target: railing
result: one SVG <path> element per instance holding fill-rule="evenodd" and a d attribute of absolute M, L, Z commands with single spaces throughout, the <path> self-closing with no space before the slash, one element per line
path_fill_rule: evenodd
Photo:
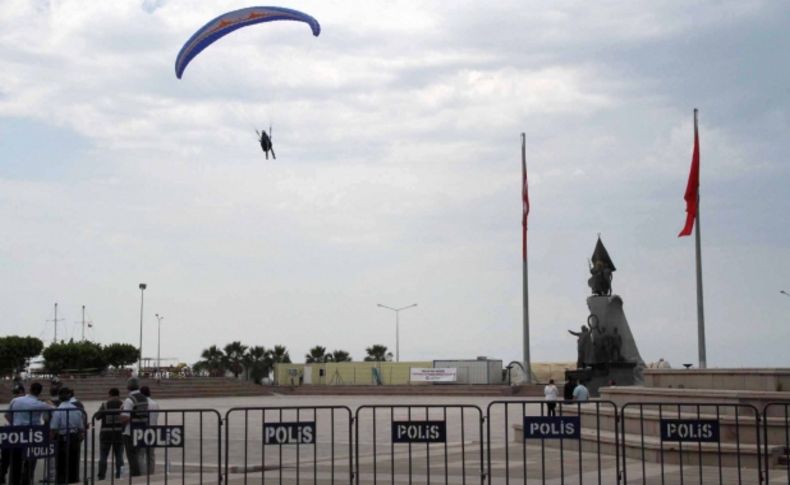
<path fill-rule="evenodd" d="M 115 410 L 97 414 L 90 420 L 81 409 L 4 410 L 7 425 L 0 426 L 3 478 L 14 484 L 120 481 L 143 483 L 219 484 L 224 481 L 236 483 L 390 484 L 401 483 L 487 484 L 533 483 L 584 484 L 713 483 L 751 484 L 790 483 L 790 403 L 769 403 L 761 411 L 750 405 L 723 403 L 629 403 L 619 407 L 610 401 L 564 402 L 501 400 L 489 403 L 484 413 L 477 405 L 411 404 L 362 405 L 354 411 L 344 406 L 231 408 L 223 417 L 214 409 Z"/>

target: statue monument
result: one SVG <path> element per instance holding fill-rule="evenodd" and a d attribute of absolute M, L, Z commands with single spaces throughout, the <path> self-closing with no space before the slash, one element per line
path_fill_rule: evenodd
<path fill-rule="evenodd" d="M 591 276 L 587 282 L 593 294 L 586 299 L 589 312 L 586 325 L 582 325 L 580 331 L 568 331 L 577 338 L 577 370 L 566 371 L 566 377 L 573 377 L 584 382 L 592 394 L 597 396 L 599 387 L 610 385 L 639 385 L 643 384 L 642 371 L 645 366 L 637 347 L 623 309 L 623 299 L 612 292 L 613 273 L 616 269 L 607 251 L 599 237 L 589 264 Z"/>

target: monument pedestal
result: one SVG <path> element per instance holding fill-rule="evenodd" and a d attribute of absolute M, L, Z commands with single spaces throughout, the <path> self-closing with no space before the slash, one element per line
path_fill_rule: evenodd
<path fill-rule="evenodd" d="M 617 363 L 594 364 L 593 366 L 582 369 L 570 370 L 566 370 L 566 380 L 572 378 L 579 382 L 583 382 L 593 396 L 599 396 L 599 388 L 612 385 L 621 386 L 631 386 L 640 384 L 635 377 L 635 368 L 637 364 L 630 362 L 615 362 Z"/>

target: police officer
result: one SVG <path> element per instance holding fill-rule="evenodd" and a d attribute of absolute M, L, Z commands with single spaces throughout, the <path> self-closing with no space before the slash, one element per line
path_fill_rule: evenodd
<path fill-rule="evenodd" d="M 60 484 L 69 483 L 78 483 L 79 481 L 81 443 L 85 435 L 86 423 L 84 412 L 73 397 L 73 392 L 67 387 L 62 387 L 59 392 L 60 405 L 53 411 L 50 426 L 52 437 L 55 441 L 56 463 L 56 483 Z"/>
<path fill-rule="evenodd" d="M 29 393 L 12 399 L 7 409 L 12 412 L 6 413 L 6 418 L 9 423 L 15 426 L 42 425 L 42 414 L 53 408 L 39 399 L 42 389 L 41 383 L 35 382 L 30 385 Z M 36 458 L 26 458 L 24 449 L 15 449 L 11 451 L 10 476 L 10 483 L 14 485 L 31 483 L 35 470 Z M 17 392 L 24 394 L 23 387 Z"/>
<path fill-rule="evenodd" d="M 98 476 L 98 480 L 105 480 L 107 469 L 107 461 L 111 448 L 114 456 L 115 468 L 115 477 L 120 479 L 122 467 L 124 463 L 123 442 L 122 434 L 123 426 L 120 413 L 123 403 L 119 396 L 119 391 L 116 387 L 109 390 L 109 399 L 101 405 L 98 411 L 94 414 L 93 419 L 101 422 L 100 439 L 100 454 Z"/>
<path fill-rule="evenodd" d="M 141 476 L 141 454 L 142 448 L 135 447 L 132 438 L 131 427 L 147 427 L 149 418 L 148 413 L 148 399 L 139 390 L 140 386 L 139 381 L 135 376 L 127 380 L 128 397 L 124 400 L 122 405 L 121 422 L 125 425 L 122 433 L 126 451 L 130 474 L 132 476 Z"/>

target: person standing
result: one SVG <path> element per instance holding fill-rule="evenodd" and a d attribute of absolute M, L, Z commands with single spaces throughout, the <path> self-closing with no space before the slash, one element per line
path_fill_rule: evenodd
<path fill-rule="evenodd" d="M 150 388 L 147 386 L 141 386 L 140 391 L 147 399 L 148 403 L 148 422 L 149 426 L 154 426 L 158 424 L 159 411 L 160 409 L 158 402 L 151 398 Z M 148 447 L 146 450 L 145 457 L 147 464 L 146 468 L 149 475 L 155 473 L 155 466 L 156 458 L 155 453 L 156 449 L 153 447 Z"/>
<path fill-rule="evenodd" d="M 12 454 L 10 448 L 3 448 L 0 454 L 0 485 L 4 485 L 6 483 L 6 479 L 11 463 L 11 458 Z M 24 395 L 24 385 L 14 385 L 12 391 L 13 399 Z"/>
<path fill-rule="evenodd" d="M 553 379 L 550 379 L 549 384 L 544 387 L 544 395 L 547 402 L 547 416 L 556 416 L 556 408 L 558 397 L 559 392 L 557 388 Z"/>
<path fill-rule="evenodd" d="M 573 391 L 573 400 L 581 402 L 589 401 L 589 391 L 585 385 L 580 381 Z"/>
<path fill-rule="evenodd" d="M 130 476 L 141 476 L 141 449 L 133 444 L 131 427 L 148 427 L 148 400 L 139 390 L 140 386 L 139 381 L 136 377 L 130 377 L 127 382 L 128 397 L 123 402 L 122 406 L 121 421 L 124 426 L 122 435 L 129 465 Z"/>
<path fill-rule="evenodd" d="M 52 418 L 50 422 L 50 427 L 52 438 L 55 442 L 56 464 L 56 484 L 79 483 L 81 444 L 85 434 L 86 420 L 83 409 L 78 406 L 71 390 L 67 387 L 62 387 L 59 392 L 60 405 L 52 412 Z"/>
<path fill-rule="evenodd" d="M 119 396 L 119 391 L 116 387 L 109 390 L 109 399 L 103 403 L 97 412 L 93 415 L 93 421 L 101 421 L 100 440 L 100 454 L 98 476 L 98 480 L 105 480 L 107 469 L 107 461 L 109 456 L 110 450 L 112 450 L 115 464 L 115 478 L 120 478 L 122 468 L 124 463 L 123 442 L 122 434 L 123 428 L 120 417 L 120 413 L 123 403 Z"/>
<path fill-rule="evenodd" d="M 42 389 L 42 385 L 36 381 L 30 385 L 29 394 L 14 398 L 9 404 L 8 411 L 5 415 L 7 422 L 14 426 L 27 426 L 43 424 L 43 414 L 53 408 L 39 399 Z M 27 485 L 31 483 L 34 475 L 36 462 L 35 458 L 26 458 L 24 448 L 11 449 L 10 458 L 10 484 L 15 485 Z M 16 391 L 20 394 L 24 394 L 24 388 L 20 385 Z"/>

